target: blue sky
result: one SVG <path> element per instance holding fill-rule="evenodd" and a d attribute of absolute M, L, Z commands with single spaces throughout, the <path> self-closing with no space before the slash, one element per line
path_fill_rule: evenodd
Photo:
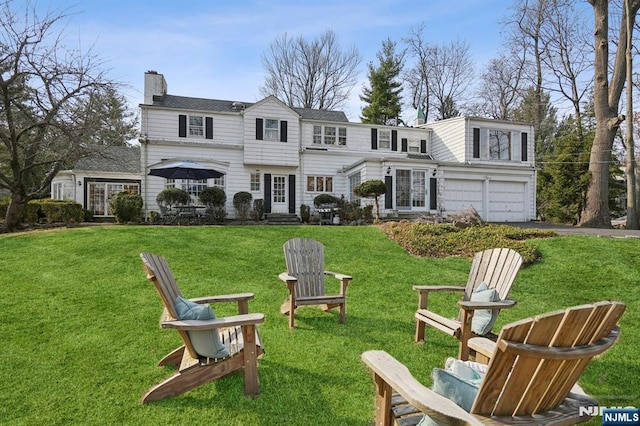
<path fill-rule="evenodd" d="M 313 39 L 329 28 L 335 31 L 342 47 L 357 46 L 363 59 L 358 83 L 351 92 L 351 98 L 345 110 L 351 121 L 358 121 L 362 103 L 357 99 L 366 80 L 366 63 L 374 61 L 384 39 L 400 41 L 412 27 L 424 22 L 428 41 L 437 44 L 459 39 L 467 42 L 479 74 L 488 60 L 497 55 L 501 44 L 500 21 L 507 13 L 512 0 L 371 0 L 367 1 L 331 0 L 320 1 L 288 0 L 226 0 L 38 0 L 37 9 L 65 10 L 70 13 L 64 31 L 66 44 L 76 47 L 79 42 L 84 49 L 91 46 L 93 53 L 104 60 L 110 77 L 129 86 L 124 91 L 132 107 L 136 108 L 143 100 L 143 79 L 145 71 L 154 70 L 166 76 L 169 94 L 188 96 L 254 102 L 260 99 L 259 88 L 264 79 L 261 57 L 276 36 L 283 33 Z"/>

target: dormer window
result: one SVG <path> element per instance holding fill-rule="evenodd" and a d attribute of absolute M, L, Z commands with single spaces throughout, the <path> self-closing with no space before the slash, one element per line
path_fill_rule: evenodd
<path fill-rule="evenodd" d="M 319 144 L 334 145 L 345 146 L 347 142 L 347 128 L 345 127 L 326 126 L 314 125 L 313 128 L 313 138 L 312 140 L 314 144 Z"/>

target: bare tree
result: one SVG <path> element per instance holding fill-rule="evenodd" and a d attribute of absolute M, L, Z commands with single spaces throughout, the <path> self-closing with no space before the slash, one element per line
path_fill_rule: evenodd
<path fill-rule="evenodd" d="M 101 130 L 100 119 L 93 111 L 98 107 L 94 104 L 114 85 L 99 68 L 101 64 L 91 54 L 67 48 L 62 42 L 62 33 L 54 33 L 54 26 L 65 18 L 64 14 L 49 12 L 42 18 L 38 17 L 28 2 L 21 10 L 13 10 L 14 1 L 6 0 L 0 4 L 0 12 L 3 17 L 0 21 L 0 157 L 0 187 L 10 191 L 10 202 L 5 219 L 5 229 L 12 230 L 20 226 L 27 201 L 48 193 L 51 181 L 57 172 L 64 166 L 96 150 L 96 146 L 90 137 Z"/>
<path fill-rule="evenodd" d="M 424 22 L 409 31 L 408 37 L 403 40 L 407 47 L 407 53 L 415 60 L 414 65 L 406 70 L 404 74 L 404 80 L 410 94 L 412 108 L 417 109 L 422 108 L 426 118 L 429 116 L 430 110 L 429 76 L 431 72 L 431 64 L 428 59 L 428 55 L 430 47 L 426 40 L 424 35 L 425 29 Z"/>
<path fill-rule="evenodd" d="M 428 110 L 433 117 L 433 110 L 440 112 L 438 119 L 449 118 L 450 113 L 457 112 L 459 108 L 465 106 L 468 100 L 465 96 L 469 88 L 474 81 L 474 65 L 469 53 L 469 45 L 461 40 L 457 40 L 439 45 L 431 45 L 427 43 L 424 34 L 424 26 L 420 25 L 415 29 L 411 30 L 405 42 L 408 46 L 408 53 L 416 62 L 409 72 L 407 82 L 413 100 L 414 108 L 422 106 L 427 116 Z"/>
<path fill-rule="evenodd" d="M 361 57 L 356 47 L 344 50 L 340 47 L 335 33 L 328 29 L 319 38 L 309 41 L 300 36 L 294 39 L 285 34 L 279 36 L 270 44 L 269 51 L 261 57 L 266 74 L 264 85 L 259 89 L 263 96 L 273 95 L 285 102 L 288 106 L 322 109 L 335 109 L 342 106 L 348 99 L 351 90 L 357 82 L 357 69 L 361 62 Z"/>
<path fill-rule="evenodd" d="M 627 69 L 626 54 L 628 41 L 632 39 L 632 34 L 628 34 L 626 20 L 628 14 L 634 21 L 640 7 L 640 0 L 629 0 L 623 11 L 618 32 L 618 46 L 612 54 L 614 66 L 610 67 L 609 11 L 609 0 L 588 0 L 594 11 L 595 30 L 594 35 L 595 56 L 594 71 L 594 105 L 596 121 L 596 132 L 591 151 L 589 165 L 590 178 L 587 190 L 585 203 L 579 225 L 604 228 L 610 227 L 610 213 L 608 204 L 609 186 L 609 166 L 614 139 L 624 118 L 619 113 L 619 105 L 626 78 Z M 634 26 L 630 26 L 630 32 Z"/>
<path fill-rule="evenodd" d="M 519 107 L 522 101 L 524 89 L 522 85 L 524 77 L 524 71 L 525 61 L 516 54 L 512 54 L 509 56 L 503 54 L 496 58 L 492 59 L 489 63 L 485 71 L 481 76 L 478 96 L 480 103 L 474 107 L 476 113 L 496 119 L 506 120 L 513 119 L 515 110 Z"/>

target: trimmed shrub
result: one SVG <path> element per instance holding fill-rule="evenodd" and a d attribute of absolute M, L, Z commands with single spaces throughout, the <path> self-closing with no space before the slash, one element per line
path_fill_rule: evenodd
<path fill-rule="evenodd" d="M 56 200 L 48 198 L 50 199 L 32 200 L 34 205 L 38 205 L 45 216 L 48 223 L 81 223 L 84 219 L 84 213 L 82 205 L 72 200 Z M 37 217 L 37 209 L 36 212 Z"/>
<path fill-rule="evenodd" d="M 173 206 L 181 204 L 188 204 L 190 200 L 190 195 L 185 191 L 180 188 L 167 188 L 163 190 L 156 196 L 156 200 L 158 204 L 162 206 L 166 206 L 170 208 Z"/>
<path fill-rule="evenodd" d="M 225 209 L 226 197 L 225 191 L 217 187 L 206 187 L 201 192 L 199 198 L 201 203 L 202 203 L 206 206 L 209 213 L 210 219 L 217 223 L 221 223 L 224 222 L 227 213 Z"/>
<path fill-rule="evenodd" d="M 111 198 L 110 203 L 111 211 L 116 218 L 118 223 L 137 222 L 141 220 L 143 203 L 142 196 L 125 191 L 116 194 Z"/>
<path fill-rule="evenodd" d="M 245 222 L 249 215 L 251 209 L 252 203 L 252 197 L 251 193 L 242 191 L 235 194 L 233 198 L 233 204 L 239 219 L 243 222 Z"/>
<path fill-rule="evenodd" d="M 320 194 L 314 198 L 314 207 L 318 207 L 322 204 L 335 204 L 337 205 L 339 203 L 340 199 L 332 195 L 328 194 Z"/>

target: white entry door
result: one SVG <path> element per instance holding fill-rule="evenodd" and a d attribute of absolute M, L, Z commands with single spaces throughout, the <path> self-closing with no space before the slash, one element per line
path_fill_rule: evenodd
<path fill-rule="evenodd" d="M 283 175 L 272 175 L 272 189 L 271 193 L 272 199 L 272 212 L 277 213 L 284 213 L 288 212 L 288 205 L 287 182 L 287 176 Z"/>

